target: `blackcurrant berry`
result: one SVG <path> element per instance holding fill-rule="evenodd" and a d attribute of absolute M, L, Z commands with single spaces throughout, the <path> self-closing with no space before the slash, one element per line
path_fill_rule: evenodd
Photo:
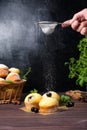
<path fill-rule="evenodd" d="M 48 96 L 46 97 L 51 97 L 53 95 L 50 93 L 45 94 Z"/>
<path fill-rule="evenodd" d="M 31 111 L 37 113 L 39 112 L 39 109 L 34 107 L 33 108 L 32 106 Z"/>
<path fill-rule="evenodd" d="M 32 106 L 31 111 L 34 112 L 35 107 L 33 107 Z"/>
<path fill-rule="evenodd" d="M 38 113 L 39 111 L 38 107 L 37 109 L 36 107 L 34 110 L 35 113 Z"/>
<path fill-rule="evenodd" d="M 74 106 L 74 102 L 67 102 L 66 106 L 69 107 L 73 107 Z"/>

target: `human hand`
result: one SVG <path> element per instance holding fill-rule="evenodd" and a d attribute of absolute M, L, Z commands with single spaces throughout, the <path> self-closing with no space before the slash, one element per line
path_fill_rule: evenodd
<path fill-rule="evenodd" d="M 62 23 L 62 27 L 64 28 L 65 27 L 71 26 L 73 30 L 77 31 L 78 32 L 83 35 L 87 35 L 87 8 L 85 9 L 84 9 L 81 11 L 75 14 L 72 19 L 66 21 Z"/>

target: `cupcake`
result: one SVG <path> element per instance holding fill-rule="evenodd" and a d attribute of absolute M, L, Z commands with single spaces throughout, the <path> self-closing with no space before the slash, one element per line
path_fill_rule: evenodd
<path fill-rule="evenodd" d="M 0 76 L 1 78 L 5 78 L 8 74 L 9 73 L 9 69 L 8 66 L 4 65 L 5 64 L 0 64 Z"/>
<path fill-rule="evenodd" d="M 39 112 L 42 113 L 53 113 L 57 111 L 58 109 L 59 103 L 57 99 L 56 98 L 46 97 L 47 98 L 42 98 L 40 102 L 39 103 Z"/>
<path fill-rule="evenodd" d="M 39 103 L 42 98 L 42 96 L 38 93 L 31 93 L 27 95 L 24 100 L 25 107 L 27 111 L 33 111 L 34 109 L 38 109 L 39 111 Z"/>
<path fill-rule="evenodd" d="M 48 91 L 47 93 L 43 94 L 43 97 L 49 97 L 56 98 L 59 102 L 60 98 L 59 94 L 53 91 Z"/>

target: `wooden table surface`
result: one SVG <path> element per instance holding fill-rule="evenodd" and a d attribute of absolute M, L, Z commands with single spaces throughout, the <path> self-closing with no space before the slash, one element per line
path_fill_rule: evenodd
<path fill-rule="evenodd" d="M 7 104 L 0 105 L 0 130 L 87 130 L 87 103 L 83 103 L 79 101 L 77 102 L 76 102 L 74 107 L 73 107 L 68 110 L 54 113 L 55 114 L 47 115 L 41 115 L 37 113 L 28 113 L 21 110 L 20 109 L 20 108 L 25 105 L 22 103 L 21 105 Z"/>

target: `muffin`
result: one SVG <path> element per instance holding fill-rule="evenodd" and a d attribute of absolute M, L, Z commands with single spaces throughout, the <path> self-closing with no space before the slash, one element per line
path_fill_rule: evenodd
<path fill-rule="evenodd" d="M 8 74 L 9 73 L 9 69 L 8 66 L 4 65 L 5 64 L 0 64 L 0 76 L 1 78 L 5 78 Z"/>
<path fill-rule="evenodd" d="M 56 98 L 46 97 L 47 98 L 42 98 L 40 102 L 39 103 L 39 112 L 42 113 L 53 113 L 57 111 L 58 109 L 59 103 L 57 99 Z"/>
<path fill-rule="evenodd" d="M 0 78 L 0 84 L 6 83 L 4 78 Z"/>
<path fill-rule="evenodd" d="M 39 109 L 39 103 L 42 98 L 42 96 L 38 93 L 31 93 L 27 95 L 24 100 L 25 107 L 27 111 L 31 111 L 33 109 L 31 108 L 35 108 Z"/>
<path fill-rule="evenodd" d="M 9 68 L 9 72 L 14 72 L 20 74 L 20 69 L 13 67 L 11 68 Z"/>
<path fill-rule="evenodd" d="M 6 78 L 6 80 L 13 81 L 13 82 L 16 81 L 20 81 L 21 79 L 19 74 L 12 72 L 8 74 Z"/>
<path fill-rule="evenodd" d="M 49 97 L 56 98 L 59 102 L 60 98 L 59 94 L 55 93 L 57 92 L 52 91 L 48 91 L 47 93 L 43 94 L 43 97 Z"/>

